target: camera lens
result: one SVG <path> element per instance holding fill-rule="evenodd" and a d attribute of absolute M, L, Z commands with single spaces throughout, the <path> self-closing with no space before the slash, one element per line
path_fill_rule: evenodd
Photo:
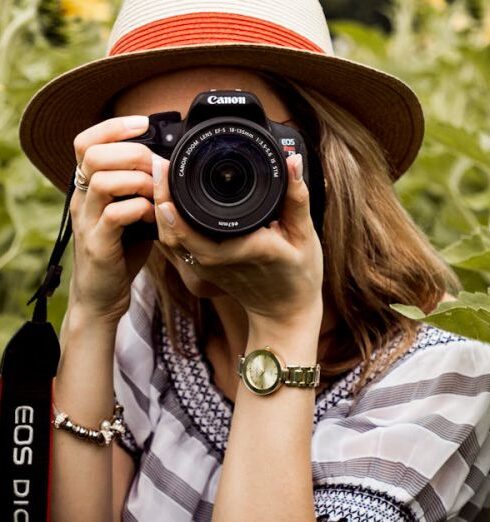
<path fill-rule="evenodd" d="M 256 205 L 270 189 L 270 183 L 267 160 L 255 144 L 243 136 L 221 135 L 201 144 L 192 156 L 188 166 L 189 172 L 194 172 L 190 182 L 195 202 L 202 210 L 218 217 L 230 217 L 237 218 L 248 207 L 247 202 Z"/>
<path fill-rule="evenodd" d="M 246 158 L 235 153 L 225 153 L 223 158 L 218 152 L 218 157 L 213 156 L 204 167 L 200 179 L 202 190 L 213 202 L 225 206 L 232 206 L 240 204 L 250 197 L 256 184 L 256 175 L 251 164 Z"/>
<path fill-rule="evenodd" d="M 287 171 L 282 153 L 273 137 L 266 130 L 251 122 L 237 119 L 231 120 L 216 118 L 194 128 L 185 135 L 174 151 L 171 160 L 169 185 L 172 196 L 180 213 L 194 226 L 211 235 L 235 235 L 249 232 L 269 222 L 275 214 L 284 196 L 287 184 Z"/>

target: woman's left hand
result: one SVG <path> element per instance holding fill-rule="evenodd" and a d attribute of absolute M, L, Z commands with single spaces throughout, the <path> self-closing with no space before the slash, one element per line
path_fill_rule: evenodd
<path fill-rule="evenodd" d="M 198 263 L 190 266 L 200 278 L 213 284 L 234 298 L 242 305 L 249 317 L 266 318 L 282 324 L 293 318 L 305 317 L 322 303 L 323 255 L 321 244 L 310 215 L 309 192 L 303 177 L 302 155 L 296 155 L 288 158 L 288 187 L 280 220 L 272 222 L 269 227 L 263 227 L 247 235 L 216 241 L 194 230 L 179 214 L 171 198 L 168 183 L 169 162 L 159 156 L 154 155 L 153 171 L 155 208 L 160 242 L 179 256 L 189 251 Z"/>

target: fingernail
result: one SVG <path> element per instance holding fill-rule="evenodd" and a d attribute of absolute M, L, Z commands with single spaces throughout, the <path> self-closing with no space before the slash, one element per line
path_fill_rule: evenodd
<path fill-rule="evenodd" d="M 138 130 L 136 129 L 146 130 L 149 125 L 149 118 L 146 116 L 130 116 L 125 118 L 124 123 L 127 128 L 131 130 Z"/>
<path fill-rule="evenodd" d="M 303 158 L 301 154 L 296 154 L 295 157 L 294 161 L 295 175 L 295 179 L 300 182 L 303 178 Z"/>
<path fill-rule="evenodd" d="M 162 179 L 163 171 L 163 162 L 161 157 L 153 153 L 152 158 L 152 171 L 153 181 L 155 185 L 159 185 Z"/>
<path fill-rule="evenodd" d="M 162 213 L 170 226 L 173 226 L 175 223 L 175 216 L 173 212 L 169 207 L 167 204 L 161 204 L 159 207 Z"/>

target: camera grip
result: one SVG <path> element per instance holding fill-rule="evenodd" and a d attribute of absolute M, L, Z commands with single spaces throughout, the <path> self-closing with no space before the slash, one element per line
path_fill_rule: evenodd
<path fill-rule="evenodd" d="M 139 241 L 148 240 L 158 240 L 158 229 L 156 224 L 152 223 L 146 223 L 140 221 L 126 226 L 122 236 L 122 240 L 124 244 L 131 244 Z"/>
<path fill-rule="evenodd" d="M 132 244 L 139 241 L 150 240 L 154 240 L 158 239 L 158 228 L 156 223 L 150 223 L 139 221 L 128 225 L 126 225 L 123 232 L 122 239 L 123 244 Z M 120 201 L 136 197 L 133 195 L 129 196 L 121 196 L 115 197 L 115 201 Z"/>

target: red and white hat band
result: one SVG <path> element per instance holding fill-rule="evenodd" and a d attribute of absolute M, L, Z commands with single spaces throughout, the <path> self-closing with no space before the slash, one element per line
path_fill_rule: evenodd
<path fill-rule="evenodd" d="M 107 55 L 113 55 L 170 46 L 228 42 L 270 44 L 333 55 L 331 39 L 322 8 L 318 0 L 129 0 L 125 0 L 112 31 L 107 51 Z"/>

